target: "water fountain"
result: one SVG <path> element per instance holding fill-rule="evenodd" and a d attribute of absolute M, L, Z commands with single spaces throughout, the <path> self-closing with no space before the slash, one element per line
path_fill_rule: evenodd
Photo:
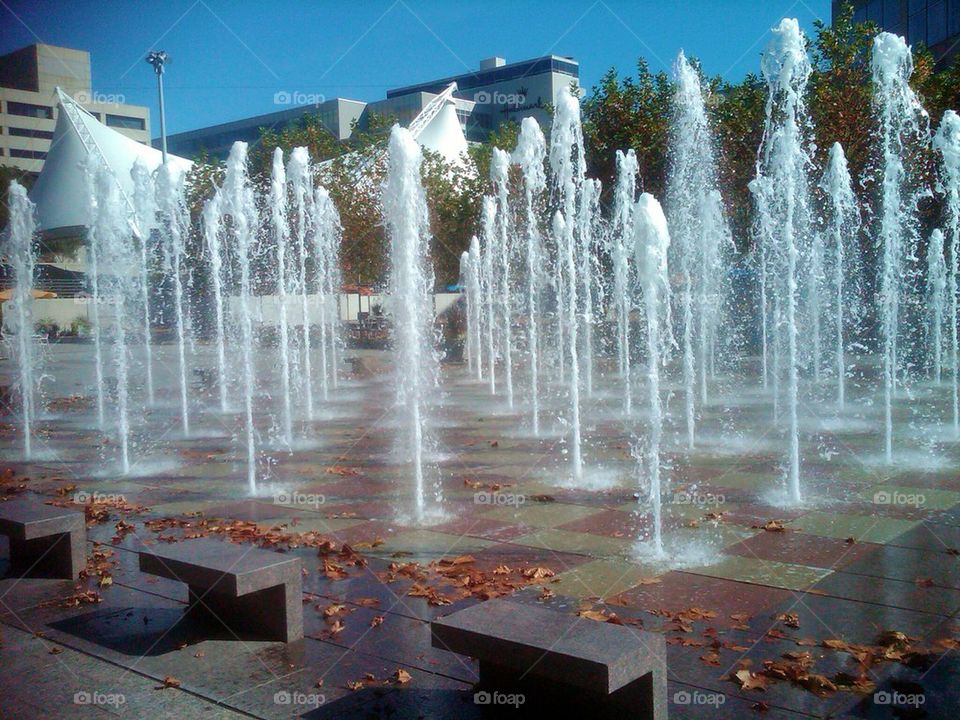
<path fill-rule="evenodd" d="M 513 162 L 520 166 L 523 179 L 524 248 L 526 297 L 528 370 L 530 381 L 531 415 L 532 431 L 535 436 L 540 433 L 540 381 L 539 374 L 541 297 L 546 281 L 543 268 L 544 256 L 536 202 L 546 189 L 545 161 L 546 157 L 546 148 L 544 136 L 536 120 L 528 117 L 523 119 L 517 145 L 513 155 Z"/>
<path fill-rule="evenodd" d="M 287 267 L 287 246 L 289 242 L 289 230 L 287 212 L 287 183 L 282 151 L 279 147 L 274 149 L 269 197 L 271 241 L 276 253 L 276 281 L 279 322 L 279 340 L 278 345 L 282 403 L 282 441 L 289 448 L 293 441 L 291 385 L 290 341 L 287 311 L 287 290 L 289 273 Z"/>
<path fill-rule="evenodd" d="M 165 273 L 172 281 L 174 293 L 173 312 L 176 326 L 180 400 L 182 429 L 185 436 L 190 434 L 186 348 L 187 338 L 187 303 L 183 280 L 185 271 L 183 262 L 189 225 L 189 219 L 184 196 L 183 174 L 170 161 L 159 168 L 156 183 L 156 203 L 161 223 L 161 245 L 163 252 Z"/>
<path fill-rule="evenodd" d="M 511 265 L 513 250 L 513 233 L 509 200 L 509 179 L 510 155 L 498 148 L 493 148 L 491 160 L 491 180 L 493 184 L 496 203 L 495 224 L 492 236 L 492 250 L 497 261 L 494 271 L 494 286 L 500 311 L 499 323 L 500 327 L 500 343 L 504 372 L 504 382 L 508 406 L 511 410 L 514 404 L 513 383 L 513 361 L 512 316 L 513 311 Z"/>
<path fill-rule="evenodd" d="M 151 405 L 155 403 L 155 392 L 153 374 L 152 347 L 152 322 L 150 296 L 151 273 L 153 269 L 150 240 L 150 231 L 154 227 L 156 215 L 155 190 L 152 175 L 143 160 L 138 158 L 131 169 L 131 175 L 134 183 L 133 200 L 135 220 L 140 236 L 139 241 L 140 261 L 139 274 L 143 321 L 144 365 L 148 401 Z"/>
<path fill-rule="evenodd" d="M 389 170 L 383 193 L 383 213 L 390 245 L 391 270 L 390 285 L 396 359 L 395 382 L 398 405 L 403 409 L 404 429 L 409 435 L 405 444 L 414 470 L 415 507 L 418 520 L 422 521 L 427 513 L 424 458 L 427 427 L 426 410 L 426 395 L 437 379 L 437 360 L 434 349 L 432 292 L 433 288 L 433 273 L 426 261 L 428 256 L 429 222 L 425 195 L 420 176 L 422 158 L 421 149 L 408 130 L 394 125 L 389 140 Z"/>
<path fill-rule="evenodd" d="M 481 332 L 483 299 L 481 285 L 481 256 L 479 240 L 475 234 L 471 239 L 469 251 L 469 265 L 470 269 L 468 294 L 472 299 L 469 317 L 476 377 L 478 381 L 483 379 L 483 354 L 481 344 Z"/>
<path fill-rule="evenodd" d="M 101 320 L 100 295 L 100 259 L 98 253 L 98 241 L 96 235 L 96 229 L 99 204 L 96 179 L 100 166 L 99 160 L 91 153 L 84 166 L 84 177 L 87 194 L 87 225 L 86 244 L 88 259 L 88 275 L 90 295 L 89 299 L 90 305 L 91 333 L 94 344 L 94 355 L 97 398 L 97 421 L 101 430 L 105 428 L 105 389 L 103 347 L 103 336 Z"/>
<path fill-rule="evenodd" d="M 944 114 L 933 142 L 941 158 L 940 188 L 946 198 L 946 233 L 948 240 L 950 262 L 948 268 L 947 285 L 949 301 L 950 353 L 953 426 L 955 436 L 960 438 L 960 363 L 958 343 L 958 325 L 960 318 L 958 311 L 958 273 L 960 269 L 960 118 L 954 110 L 947 110 Z"/>
<path fill-rule="evenodd" d="M 491 395 L 496 393 L 496 364 L 497 360 L 495 334 L 496 320 L 495 316 L 496 300 L 496 288 L 494 268 L 496 201 L 488 196 L 482 199 L 481 224 L 483 241 L 482 245 L 483 249 L 481 268 L 481 287 L 483 295 L 484 329 L 486 345 L 489 387 Z"/>
<path fill-rule="evenodd" d="M 579 320 L 583 326 L 583 343 L 581 355 L 583 365 L 582 373 L 585 396 L 590 397 L 593 393 L 594 357 L 593 327 L 595 322 L 594 308 L 601 305 L 600 285 L 597 281 L 599 273 L 595 243 L 596 230 L 600 220 L 600 205 L 601 183 L 594 179 L 585 179 L 582 186 L 582 194 L 577 222 L 577 232 L 576 263 L 581 286 L 579 295 L 582 299 L 582 309 Z"/>
<path fill-rule="evenodd" d="M 314 272 L 314 285 L 319 296 L 320 323 L 321 383 L 323 398 L 327 400 L 330 387 L 336 389 L 339 381 L 339 359 L 340 337 L 338 329 L 340 324 L 338 299 L 342 282 L 339 260 L 341 229 L 339 214 L 327 190 L 319 186 L 314 189 L 312 205 L 312 253 Z"/>
<path fill-rule="evenodd" d="M 609 235 L 609 246 L 613 275 L 612 299 L 617 325 L 617 347 L 618 369 L 621 378 L 624 398 L 624 412 L 628 417 L 632 410 L 632 393 L 630 339 L 630 316 L 633 306 L 629 262 L 629 234 L 633 226 L 633 212 L 639 167 L 635 152 L 629 149 L 626 153 L 618 150 L 616 154 L 617 180 L 615 185 L 611 225 Z"/>
<path fill-rule="evenodd" d="M 668 268 L 668 253 L 671 241 L 666 219 L 660 205 L 652 195 L 644 192 L 637 201 L 634 212 L 634 227 L 632 253 L 643 297 L 647 336 L 647 365 L 650 420 L 648 424 L 642 470 L 647 479 L 646 487 L 652 510 L 653 531 L 651 553 L 656 559 L 664 556 L 662 533 L 661 444 L 663 429 L 663 410 L 660 395 L 660 366 L 664 361 L 671 344 L 664 336 L 670 332 L 670 278 Z"/>
<path fill-rule="evenodd" d="M 312 368 L 309 299 L 307 277 L 308 254 L 307 241 L 309 210 L 308 206 L 312 199 L 312 174 L 307 147 L 298 147 L 293 149 L 286 171 L 293 197 L 293 208 L 295 243 L 297 255 L 295 292 L 299 295 L 302 333 L 301 337 L 303 364 L 303 379 L 304 401 L 307 421 L 314 420 L 313 376 Z"/>
<path fill-rule="evenodd" d="M 242 383 L 248 488 L 250 495 L 256 494 L 256 434 L 254 425 L 253 406 L 255 387 L 255 377 L 253 363 L 253 345 L 251 257 L 258 221 L 255 199 L 247 168 L 247 146 L 245 142 L 237 141 L 232 147 L 228 157 L 223 185 L 220 190 L 223 202 L 222 209 L 223 215 L 229 218 L 234 257 L 239 268 L 239 283 L 236 307 L 240 329 L 240 346 L 242 361 Z"/>
<path fill-rule="evenodd" d="M 932 364 L 932 376 L 934 381 L 939 384 L 942 378 L 943 329 L 947 301 L 947 269 L 944 254 L 944 237 L 941 229 L 935 229 L 931 234 L 928 244 L 927 255 L 927 290 L 926 297 L 927 319 L 926 330 L 929 354 Z"/>
<path fill-rule="evenodd" d="M 672 232 L 671 254 L 684 284 L 679 294 L 681 333 L 683 348 L 683 372 L 687 445 L 692 449 L 695 444 L 695 406 L 698 384 L 701 404 L 707 401 L 707 379 L 720 302 L 719 288 L 726 269 L 722 263 L 731 240 L 724 218 L 722 201 L 717 190 L 719 177 L 715 153 L 715 143 L 707 117 L 705 100 L 699 73 L 688 61 L 681 50 L 674 66 L 674 74 L 677 88 L 674 97 L 675 108 L 671 128 L 671 153 L 666 206 Z"/>
<path fill-rule="evenodd" d="M 764 243 L 765 273 L 774 302 L 774 359 L 773 378 L 777 378 L 780 371 L 779 346 L 786 345 L 788 436 L 789 450 L 786 483 L 790 501 L 796 503 L 801 501 L 798 413 L 800 360 L 797 339 L 800 297 L 798 289 L 803 273 L 800 263 L 809 258 L 812 241 L 808 179 L 808 172 L 812 164 L 808 136 L 810 126 L 804 99 L 811 68 L 806 52 L 805 40 L 796 20 L 784 19 L 773 31 L 773 38 L 763 58 L 762 68 L 768 91 L 765 128 L 758 161 L 758 184 L 754 186 L 760 225 L 757 241 Z"/>
<path fill-rule="evenodd" d="M 827 231 L 832 248 L 831 259 L 833 272 L 827 274 L 833 278 L 833 308 L 835 343 L 835 361 L 837 380 L 837 401 L 840 408 L 845 405 L 847 367 L 845 334 L 848 324 L 854 326 L 862 309 L 862 298 L 859 239 L 861 224 L 860 212 L 843 150 L 838 142 L 831 147 L 826 168 L 820 186 L 827 198 Z"/>
<path fill-rule="evenodd" d="M 911 162 L 911 153 L 928 142 L 927 116 L 909 83 L 913 70 L 911 49 L 901 37 L 883 31 L 874 39 L 871 63 L 874 86 L 874 101 L 879 114 L 882 157 L 878 244 L 882 251 L 879 297 L 879 311 L 882 341 L 885 433 L 884 447 L 886 462 L 893 462 L 893 408 L 894 394 L 900 381 L 902 340 L 909 337 L 910 318 L 901 317 L 913 292 L 917 273 L 916 255 L 919 239 L 916 205 L 918 188 L 916 171 Z"/>
<path fill-rule="evenodd" d="M 570 365 L 566 374 L 570 412 L 571 437 L 570 452 L 573 479 L 581 481 L 583 473 L 581 448 L 580 369 L 580 350 L 578 340 L 579 306 L 578 254 L 577 232 L 578 202 L 581 198 L 585 172 L 585 164 L 579 100 L 565 87 L 559 94 L 553 125 L 549 159 L 555 182 L 559 209 L 553 219 L 553 239 L 557 248 L 558 286 L 556 290 L 559 300 L 559 334 L 563 341 L 560 346 L 561 358 L 564 354 Z"/>
<path fill-rule="evenodd" d="M 35 207 L 28 198 L 26 189 L 14 180 L 10 183 L 8 195 L 9 219 L 9 232 L 4 253 L 12 268 L 15 293 L 6 311 L 11 312 L 18 377 L 19 394 L 25 459 L 30 460 L 33 454 L 32 447 L 34 421 L 36 416 L 36 384 L 35 371 L 38 361 L 33 338 L 33 292 L 36 257 L 34 246 L 35 224 L 34 215 Z"/>
<path fill-rule="evenodd" d="M 202 224 L 206 250 L 210 257 L 210 273 L 214 307 L 219 405 L 221 414 L 228 412 L 228 373 L 226 357 L 226 333 L 224 300 L 227 281 L 225 274 L 224 252 L 221 240 L 222 225 L 221 218 L 223 201 L 221 191 L 217 190 L 205 204 L 202 214 Z"/>

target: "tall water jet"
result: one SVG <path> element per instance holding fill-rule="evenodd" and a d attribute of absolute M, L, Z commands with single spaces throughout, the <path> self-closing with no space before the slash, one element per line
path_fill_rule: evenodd
<path fill-rule="evenodd" d="M 528 362 L 530 385 L 532 431 L 535 436 L 540 434 L 540 382 L 539 375 L 541 294 L 546 283 L 543 266 L 544 254 L 536 204 L 546 188 L 545 162 L 546 156 L 545 138 L 535 118 L 528 117 L 523 119 L 517 144 L 512 160 L 521 168 L 523 180 L 523 198 L 525 243 L 524 248 L 526 294 Z"/>
<path fill-rule="evenodd" d="M 483 298 L 485 340 L 487 356 L 487 366 L 489 370 L 489 386 L 491 394 L 496 394 L 496 342 L 495 338 L 496 316 L 496 291 L 494 258 L 495 254 L 495 242 L 496 200 L 486 195 L 482 200 L 481 217 L 481 229 L 483 240 L 482 272 L 481 279 Z"/>
<path fill-rule="evenodd" d="M 932 232 L 928 245 L 927 258 L 927 296 L 926 300 L 927 316 L 927 340 L 932 361 L 932 372 L 935 382 L 940 383 L 942 376 L 943 324 L 946 312 L 947 296 L 947 269 L 944 254 L 944 234 L 939 228 Z"/>
<path fill-rule="evenodd" d="M 927 116 L 909 83 L 913 70 L 912 50 L 902 38 L 884 31 L 874 39 L 871 62 L 874 87 L 874 103 L 879 112 L 882 159 L 878 246 L 883 254 L 879 293 L 879 311 L 883 352 L 885 438 L 884 449 L 887 462 L 893 461 L 893 397 L 899 380 L 900 333 L 911 324 L 902 322 L 901 314 L 906 300 L 913 292 L 913 284 L 916 278 L 916 251 L 919 239 L 916 207 L 917 182 L 909 155 L 928 142 Z"/>
<path fill-rule="evenodd" d="M 670 281 L 668 269 L 668 253 L 671 241 L 666 219 L 660 205 L 652 195 L 644 192 L 637 201 L 634 212 L 633 256 L 642 292 L 646 320 L 649 406 L 650 416 L 646 449 L 644 453 L 649 494 L 653 516 L 652 552 L 657 557 L 663 557 L 661 478 L 661 461 L 660 450 L 663 427 L 663 411 L 661 402 L 659 369 L 670 346 L 669 341 L 664 341 L 663 333 L 668 333 L 670 325 Z"/>
<path fill-rule="evenodd" d="M 103 349 L 103 331 L 101 319 L 100 296 L 100 259 L 98 253 L 99 242 L 96 236 L 96 229 L 99 206 L 97 187 L 97 175 L 100 165 L 98 158 L 92 153 L 88 155 L 84 168 L 85 187 L 87 191 L 87 222 L 86 245 L 88 257 L 88 277 L 90 292 L 90 307 L 91 329 L 94 345 L 95 374 L 97 389 L 97 411 L 98 425 L 102 430 L 105 425 L 105 387 Z"/>
<path fill-rule="evenodd" d="M 418 519 L 423 520 L 426 511 L 424 453 L 426 426 L 426 395 L 437 379 L 437 361 L 434 348 L 433 323 L 433 273 L 428 261 L 430 229 L 425 193 L 421 181 L 422 151 L 408 130 L 395 125 L 392 129 L 389 144 L 389 168 L 383 196 L 384 219 L 390 243 L 391 272 L 390 279 L 391 302 L 397 363 L 395 374 L 397 400 L 405 413 L 404 424 L 409 433 L 408 449 L 414 469 L 415 483 L 415 506 Z"/>
<path fill-rule="evenodd" d="M 137 298 L 138 274 L 134 264 L 131 239 L 133 234 L 127 211 L 121 198 L 118 181 L 109 168 L 101 166 L 95 174 L 95 190 L 98 200 L 95 224 L 95 253 L 99 261 L 97 267 L 99 296 L 110 309 L 112 352 L 117 394 L 116 405 L 117 436 L 122 473 L 128 474 L 130 470 L 129 354 L 127 344 L 128 329 L 127 307 Z"/>
<path fill-rule="evenodd" d="M 861 275 L 859 241 L 861 222 L 859 208 L 843 150 L 839 143 L 834 143 L 829 153 L 826 170 L 820 184 L 827 201 L 827 232 L 832 249 L 830 255 L 833 283 L 833 305 L 835 361 L 837 380 L 837 402 L 842 407 L 845 402 L 847 369 L 845 335 L 846 327 L 856 319 L 861 307 Z"/>
<path fill-rule="evenodd" d="M 313 376 L 312 372 L 309 300 L 307 281 L 307 260 L 308 256 L 307 239 L 307 223 L 309 216 L 309 204 L 312 199 L 312 176 L 307 147 L 297 147 L 292 150 L 290 159 L 287 164 L 287 177 L 293 194 L 293 210 L 295 225 L 295 245 L 297 253 L 296 278 L 296 293 L 299 297 L 302 323 L 303 375 L 304 400 L 307 420 L 314 420 Z"/>
<path fill-rule="evenodd" d="M 481 344 L 482 308 L 483 303 L 481 285 L 481 254 L 478 238 L 474 235 L 471 239 L 468 256 L 469 266 L 468 286 L 469 310 L 469 328 L 476 379 L 481 381 L 483 377 L 483 356 Z"/>
<path fill-rule="evenodd" d="M 804 98 L 811 68 L 806 52 L 804 37 L 795 19 L 784 19 L 773 31 L 773 37 L 762 61 L 763 75 L 767 83 L 766 121 L 758 165 L 758 177 L 763 178 L 763 191 L 756 198 L 765 205 L 758 215 L 773 222 L 772 227 L 761 232 L 760 238 L 770 243 L 768 274 L 773 268 L 771 287 L 783 319 L 776 317 L 777 334 L 785 333 L 789 459 L 786 475 L 787 487 L 791 502 L 801 501 L 798 413 L 799 357 L 797 338 L 799 294 L 798 289 L 802 273 L 799 263 L 810 253 L 811 233 L 808 171 L 812 164 L 808 137 L 810 125 Z"/>
<path fill-rule="evenodd" d="M 279 317 L 279 366 L 282 400 L 282 439 L 288 448 L 293 443 L 289 327 L 287 313 L 287 286 L 288 280 L 287 257 L 287 247 L 289 240 L 289 230 L 287 212 L 287 198 L 286 175 L 283 160 L 283 151 L 279 147 L 274 150 L 273 157 L 269 199 L 270 207 L 270 226 L 271 240 L 276 252 L 276 282 Z"/>
<path fill-rule="evenodd" d="M 558 287 L 560 314 L 560 326 L 566 353 L 561 345 L 561 357 L 565 354 L 570 363 L 567 379 L 572 433 L 571 444 L 571 458 L 573 477 L 577 480 L 582 479 L 580 408 L 580 364 L 578 334 L 579 285 L 577 269 L 577 231 L 578 206 L 584 181 L 585 161 L 579 101 L 566 86 L 559 93 L 554 117 L 549 158 L 556 185 L 559 209 L 553 221 L 554 241 L 557 247 Z"/>
<path fill-rule="evenodd" d="M 949 262 L 947 280 L 947 291 L 949 300 L 950 356 L 952 391 L 953 428 L 955 436 L 960 437 L 960 363 L 958 343 L 958 326 L 960 319 L 958 312 L 958 273 L 960 269 L 960 178 L 960 117 L 952 110 L 946 110 L 943 116 L 933 142 L 941 158 L 939 190 L 945 195 L 947 244 L 949 248 Z"/>
<path fill-rule="evenodd" d="M 497 209 L 495 217 L 496 221 L 495 229 L 497 266 L 495 270 L 495 285 L 500 307 L 500 316 L 498 320 L 500 324 L 501 345 L 504 367 L 504 378 L 508 407 L 512 409 L 514 405 L 512 359 L 513 342 L 512 335 L 512 295 L 511 260 L 513 251 L 512 242 L 513 238 L 511 216 L 509 204 L 509 177 L 510 155 L 498 148 L 493 148 L 491 160 L 491 180 L 493 184 Z"/>
<path fill-rule="evenodd" d="M 674 66 L 676 87 L 670 137 L 671 152 L 666 206 L 672 232 L 671 255 L 682 280 L 680 317 L 683 348 L 683 375 L 685 391 L 685 412 L 688 448 L 695 445 L 695 398 L 699 391 L 700 402 L 706 402 L 711 349 L 719 313 L 719 290 L 724 270 L 722 264 L 726 244 L 730 243 L 730 235 L 725 222 L 721 198 L 717 189 L 719 181 L 714 140 L 707 116 L 704 94 L 697 69 L 691 65 L 681 50 Z"/>
<path fill-rule="evenodd" d="M 225 177 L 221 190 L 223 202 L 223 213 L 230 218 L 234 254 L 239 268 L 238 309 L 242 363 L 242 383 L 244 402 L 244 423 L 246 440 L 248 489 L 251 494 L 256 494 L 256 443 L 253 413 L 253 397 L 255 389 L 255 379 L 253 363 L 253 342 L 251 256 L 258 220 L 254 194 L 247 167 L 247 143 L 238 141 L 233 144 L 227 160 Z"/>
<path fill-rule="evenodd" d="M 594 342 L 593 338 L 594 308 L 601 303 L 600 286 L 597 280 L 599 269 L 594 245 L 596 232 L 596 227 L 599 223 L 600 214 L 599 210 L 600 202 L 601 184 L 599 180 L 585 179 L 582 186 L 582 195 L 579 209 L 577 235 L 577 264 L 581 286 L 582 306 L 581 321 L 583 325 L 583 344 L 582 348 L 583 380 L 585 394 L 590 397 L 593 391 Z"/>
<path fill-rule="evenodd" d="M 17 367 L 25 459 L 29 461 L 32 457 L 33 428 L 36 412 L 34 369 L 37 362 L 33 338 L 33 300 L 32 295 L 35 275 L 36 253 L 34 247 L 35 223 L 35 206 L 28 198 L 26 189 L 13 179 L 9 186 L 8 198 L 9 218 L 9 232 L 4 253 L 13 270 L 14 296 L 7 306 L 7 312 L 12 313 Z"/>
<path fill-rule="evenodd" d="M 150 289 L 150 274 L 152 269 L 150 239 L 150 233 L 155 224 L 156 210 L 154 182 L 150 171 L 142 159 L 138 158 L 130 169 L 134 185 L 133 202 L 135 219 L 140 235 L 139 244 L 140 265 L 139 270 L 140 292 L 142 305 L 145 378 L 149 404 L 155 403 L 155 393 L 153 377 Z"/>
<path fill-rule="evenodd" d="M 341 284 L 341 275 L 339 261 L 339 252 L 341 229 L 339 214 L 327 190 L 322 187 L 315 187 L 311 207 L 312 250 L 314 273 L 313 283 L 319 296 L 320 332 L 321 390 L 325 401 L 328 397 L 330 387 L 336 388 L 338 381 L 339 323 L 338 300 Z"/>
<path fill-rule="evenodd" d="M 224 295 L 226 280 L 221 232 L 222 195 L 220 190 L 216 190 L 212 197 L 205 203 L 201 218 L 205 244 L 210 257 L 210 266 L 211 282 L 214 304 L 215 336 L 217 356 L 218 387 L 220 411 L 225 414 L 228 409 L 228 376 L 226 356 L 226 337 Z"/>
<path fill-rule="evenodd" d="M 629 264 L 630 251 L 628 245 L 632 240 L 633 216 L 639 167 L 635 152 L 631 149 L 626 152 L 616 151 L 617 176 L 614 191 L 612 218 L 608 241 L 613 273 L 613 304 L 617 325 L 617 342 L 618 370 L 623 383 L 622 388 L 624 395 L 624 414 L 629 415 L 632 411 L 632 394 L 630 340 L 630 314 L 633 308 L 633 302 Z"/>
<path fill-rule="evenodd" d="M 156 184 L 157 206 L 161 218 L 162 242 L 165 271 L 173 283 L 174 297 L 174 313 L 176 325 L 180 397 L 182 429 L 185 435 L 190 435 L 189 418 L 186 349 L 186 302 L 183 278 L 183 262 L 186 237 L 189 231 L 189 217 L 184 196 L 183 173 L 168 161 L 159 170 Z"/>

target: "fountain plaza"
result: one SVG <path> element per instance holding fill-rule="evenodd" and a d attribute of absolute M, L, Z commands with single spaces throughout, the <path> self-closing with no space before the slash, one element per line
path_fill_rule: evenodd
<path fill-rule="evenodd" d="M 0 581 L 4 712 L 13 717 L 89 717 L 92 708 L 132 717 L 445 717 L 526 716 L 522 703 L 491 709 L 475 696 L 476 660 L 431 646 L 430 620 L 502 598 L 665 638 L 669 717 L 943 717 L 960 705 L 960 448 L 957 409 L 956 273 L 960 124 L 949 114 L 933 139 L 909 85 L 909 48 L 887 33 L 875 41 L 874 65 L 885 162 L 876 293 L 869 293 L 851 241 L 862 223 L 840 145 L 821 169 L 812 168 L 804 94 L 810 67 L 796 21 L 779 24 L 761 67 L 769 89 L 767 125 L 752 188 L 757 206 L 754 313 L 733 302 L 732 260 L 698 74 L 680 54 L 671 184 L 663 203 L 637 191 L 637 158 L 624 148 L 611 207 L 600 209 L 600 185 L 585 176 L 578 100 L 567 92 L 557 107 L 549 145 L 536 122 L 523 122 L 516 152 L 494 151 L 480 229 L 462 259 L 463 361 L 443 359 L 435 343 L 427 244 L 429 226 L 416 141 L 401 127 L 391 133 L 382 206 L 390 247 L 390 350 L 348 348 L 330 304 L 340 285 L 336 212 L 303 152 L 277 153 L 263 203 L 256 202 L 242 142 L 233 147 L 224 178 L 203 211 L 202 232 L 212 258 L 211 333 L 193 334 L 188 293 L 178 285 L 189 221 L 176 172 L 141 173 L 132 225 L 102 167 L 90 166 L 92 300 L 101 308 L 89 343 L 35 343 L 23 293 L 8 312 L 18 313 L 0 375 L 10 409 L 1 433 L 3 497 L 23 496 L 87 513 L 87 568 L 78 581 L 8 577 Z M 185 585 L 141 571 L 137 551 L 200 538 L 274 550 L 302 560 L 303 640 L 278 645 L 226 628 L 210 635 L 181 620 L 189 599 Z M 938 146 L 953 193 L 953 220 L 917 259 L 918 225 L 909 212 L 909 141 Z M 147 257 L 128 236 L 156 214 L 175 311 L 169 339 L 151 341 L 143 302 Z M 278 251 L 280 310 L 275 333 L 262 334 L 254 321 L 251 242 L 266 235 Z M 11 190 L 13 248 L 30 246 L 30 209 L 24 192 Z M 851 341 L 870 312 L 878 319 L 872 347 Z M 31 254 L 13 256 L 21 278 L 32 278 Z"/>

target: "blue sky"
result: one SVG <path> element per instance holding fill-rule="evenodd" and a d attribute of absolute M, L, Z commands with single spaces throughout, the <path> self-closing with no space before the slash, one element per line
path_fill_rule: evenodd
<path fill-rule="evenodd" d="M 165 49 L 173 59 L 165 78 L 168 132 L 176 132 L 277 110 L 272 99 L 277 91 L 369 100 L 384 98 L 387 89 L 473 70 L 481 58 L 499 54 L 511 62 L 552 53 L 573 56 L 581 63 L 581 84 L 589 89 L 610 66 L 631 75 L 638 57 L 645 56 L 654 70 L 668 67 L 680 48 L 701 59 L 707 72 L 736 80 L 758 69 L 760 55 L 769 38 L 769 29 L 784 16 L 796 17 L 808 34 L 817 18 L 830 22 L 830 0 L 587 0 L 540 2 L 493 0 L 486 2 L 391 0 L 272 2 L 248 0 L 168 0 L 144 2 L 109 0 L 0 0 L 0 54 L 39 41 L 91 51 L 94 91 L 122 95 L 130 103 L 150 106 L 153 133 L 158 132 L 155 80 L 143 58 L 150 49 Z"/>

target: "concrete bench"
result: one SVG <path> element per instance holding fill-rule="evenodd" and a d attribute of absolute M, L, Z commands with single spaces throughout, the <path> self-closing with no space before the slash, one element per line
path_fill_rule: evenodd
<path fill-rule="evenodd" d="M 475 703 L 492 705 L 516 703 L 516 696 L 522 696 L 522 710 L 531 717 L 559 711 L 561 717 L 583 712 L 585 717 L 634 718 L 667 718 L 666 650 L 663 636 L 643 631 L 577 617 L 551 610 L 504 600 L 493 600 L 475 605 L 431 623 L 432 645 L 479 659 L 480 677 Z M 504 711 L 510 708 L 491 708 Z"/>
<path fill-rule="evenodd" d="M 20 498 L 0 504 L 0 533 L 9 537 L 11 570 L 15 573 L 38 577 L 77 579 L 86 564 L 86 537 L 85 516 L 82 511 L 51 506 L 30 498 Z"/>
<path fill-rule="evenodd" d="M 188 614 L 220 622 L 235 632 L 252 630 L 267 639 L 291 642 L 303 639 L 302 583 L 300 559 L 276 552 L 209 539 L 198 539 L 149 547 L 139 552 L 140 571 L 187 583 L 189 591 Z"/>

